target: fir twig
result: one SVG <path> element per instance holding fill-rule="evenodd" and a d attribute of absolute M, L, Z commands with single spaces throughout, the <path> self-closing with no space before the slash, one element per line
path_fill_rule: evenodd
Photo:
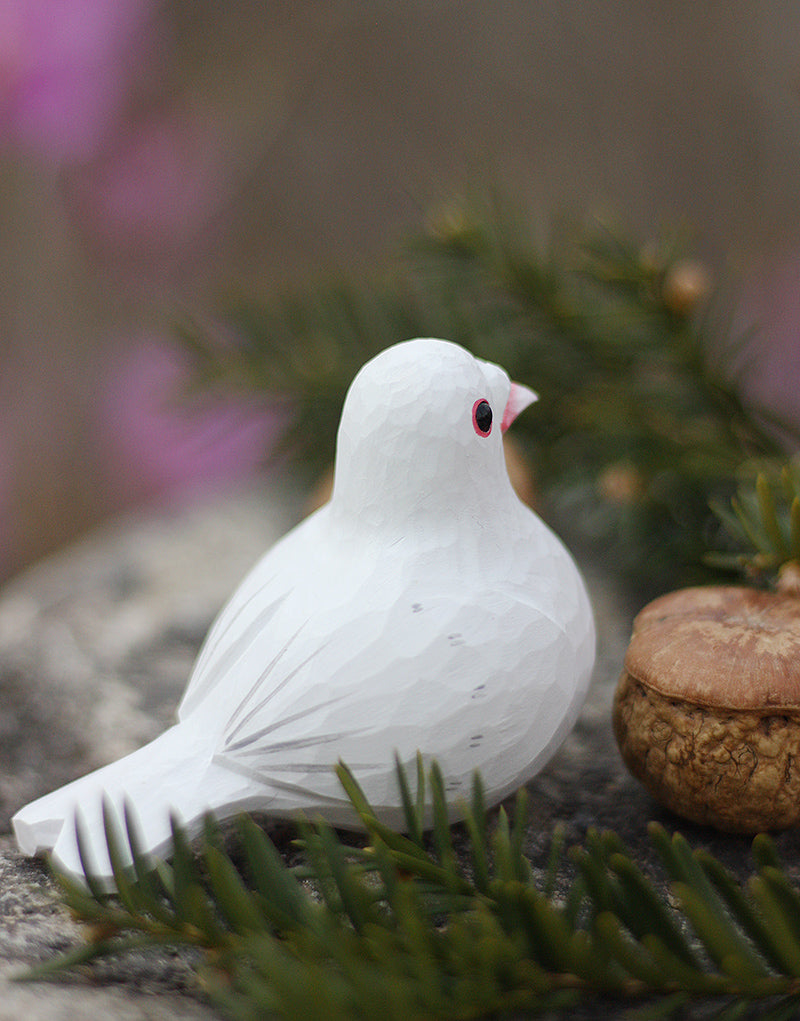
<path fill-rule="evenodd" d="M 280 452 L 292 451 L 297 467 L 317 476 L 330 464 L 345 389 L 361 364 L 384 347 L 414 336 L 440 336 L 455 341 L 502 366 L 541 395 L 537 408 L 516 422 L 514 432 L 534 464 L 540 494 L 561 523 L 609 554 L 609 563 L 655 588 L 689 580 L 698 572 L 710 523 L 708 497 L 727 503 L 737 467 L 752 457 L 778 458 L 784 453 L 766 411 L 749 404 L 729 365 L 742 363 L 743 338 L 724 335 L 720 316 L 712 317 L 697 297 L 676 303 L 672 282 L 687 263 L 685 240 L 678 235 L 644 247 L 603 226 L 553 228 L 549 239 L 505 203 L 463 201 L 431 215 L 426 233 L 411 239 L 390 270 L 365 281 L 344 281 L 285 298 L 230 302 L 222 311 L 224 340 L 197 324 L 183 324 L 182 335 L 196 362 L 196 384 L 244 390 L 270 402 L 286 399 L 292 424 Z"/>
<path fill-rule="evenodd" d="M 757 872 L 744 887 L 705 851 L 693 852 L 683 838 L 652 825 L 649 832 L 666 868 L 673 904 L 641 873 L 614 834 L 589 833 L 585 847 L 570 852 L 577 871 L 564 896 L 555 896 L 555 874 L 564 872 L 564 855 L 557 842 L 543 879 L 539 879 L 522 852 L 526 799 L 519 797 L 512 822 L 503 810 L 490 827 L 478 777 L 465 812 L 474 872 L 460 863 L 443 818 L 444 784 L 435 764 L 429 773 L 430 819 L 439 819 L 430 838 L 421 829 L 404 836 L 382 826 L 349 770 L 340 765 L 338 774 L 371 839 L 366 849 L 348 847 L 323 823 L 303 826 L 303 843 L 318 897 L 308 895 L 262 831 L 246 818 L 241 824 L 242 868 L 223 851 L 215 824 L 208 822 L 199 859 L 192 854 L 177 826 L 172 867 L 159 866 L 161 890 L 146 874 L 129 816 L 129 849 L 136 878 L 124 867 L 118 871 L 116 897 L 105 893 L 89 874 L 85 886 L 59 876 L 66 903 L 90 928 L 90 942 L 28 976 L 41 977 L 106 954 L 165 943 L 203 948 L 206 985 L 229 1016 L 250 1019 L 268 1012 L 287 1017 L 476 1018 L 505 1011 L 543 1013 L 597 995 L 647 1004 L 648 1016 L 670 1016 L 697 998 L 719 1007 L 719 1017 L 739 1017 L 757 1005 L 761 1017 L 790 1017 L 800 1004 L 800 895 L 783 870 L 771 841 L 762 835 L 753 843 Z M 124 863 L 126 853 L 108 812 L 108 849 Z M 403 776 L 409 813 L 419 822 L 418 805 Z"/>
<path fill-rule="evenodd" d="M 800 463 L 794 460 L 782 465 L 778 463 L 761 466 L 760 470 L 741 481 L 729 505 L 716 501 L 711 502 L 712 509 L 724 527 L 728 549 L 705 554 L 706 562 L 722 569 L 740 571 L 750 583 L 759 584 L 776 583 L 782 571 L 791 563 L 800 570 Z"/>

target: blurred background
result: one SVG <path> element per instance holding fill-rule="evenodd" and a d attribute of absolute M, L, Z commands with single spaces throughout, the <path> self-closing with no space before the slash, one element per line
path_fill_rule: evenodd
<path fill-rule="evenodd" d="M 282 426 L 281 413 L 220 399 L 187 409 L 173 400 L 187 373 L 167 325 L 177 311 L 212 312 L 222 295 L 311 291 L 318 280 L 387 263 L 404 235 L 419 228 L 432 208 L 467 188 L 500 187 L 546 223 L 555 213 L 611 213 L 643 240 L 681 222 L 691 229 L 694 249 L 714 279 L 734 280 L 739 320 L 758 326 L 752 386 L 779 410 L 800 407 L 800 9 L 795 3 L 697 3 L 657 0 L 613 0 L 600 4 L 447 0 L 416 2 L 152 0 L 6 0 L 0 7 L 0 578 L 9 576 L 109 515 L 147 502 L 195 498 L 204 489 L 231 484 L 256 471 Z"/>

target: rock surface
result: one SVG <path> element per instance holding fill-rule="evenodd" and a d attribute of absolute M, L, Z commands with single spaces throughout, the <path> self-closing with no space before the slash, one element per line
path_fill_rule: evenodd
<path fill-rule="evenodd" d="M 107 962 L 48 983 L 11 984 L 11 976 L 80 942 L 80 930 L 62 907 L 43 864 L 20 856 L 10 835 L 9 817 L 25 802 L 148 741 L 169 724 L 198 647 L 214 615 L 252 562 L 297 516 L 298 499 L 278 489 L 253 490 L 193 508 L 124 520 L 17 578 L 0 597 L 0 1020 L 58 1021 L 62 1019 L 204 1019 L 218 1016 L 203 1000 L 189 956 L 160 950 Z M 535 865 L 545 863 L 554 825 L 562 825 L 569 843 L 582 841 L 589 827 L 616 829 L 637 859 L 649 869 L 655 858 L 646 833 L 647 819 L 658 818 L 670 829 L 680 828 L 694 845 L 702 844 L 743 875 L 750 873 L 749 841 L 682 823 L 659 807 L 627 773 L 616 750 L 611 727 L 611 704 L 636 608 L 610 582 L 584 563 L 598 623 L 599 653 L 594 682 L 578 724 L 550 765 L 529 785 L 532 810 L 527 850 Z M 779 837 L 779 848 L 788 862 L 800 861 L 800 844 L 793 829 Z M 605 1003 L 596 1016 L 611 1016 Z M 590 1008 L 575 1017 L 595 1016 Z"/>
<path fill-rule="evenodd" d="M 13 980 L 33 965 L 63 953 L 81 942 L 81 930 L 58 900 L 57 890 L 39 862 L 24 858 L 16 851 L 12 837 L 0 836 L 0 1021 L 70 1021 L 74 1019 L 128 1021 L 211 1021 L 219 1015 L 203 1001 L 189 955 L 161 951 L 129 956 L 122 961 L 103 962 L 90 972 L 77 970 L 54 981 L 22 983 Z"/>
<path fill-rule="evenodd" d="M 11 815 L 22 804 L 147 743 L 169 725 L 198 648 L 214 616 L 254 559 L 291 525 L 294 517 L 290 497 L 255 489 L 234 499 L 220 499 L 192 508 L 124 520 L 39 565 L 10 584 L 0 600 L 0 832 L 8 831 Z"/>
<path fill-rule="evenodd" d="M 32 569 L 9 585 L 0 598 L 0 1021 L 65 1021 L 69 1019 L 207 1019 L 218 1015 L 204 1003 L 187 957 L 159 951 L 103 964 L 100 969 L 54 982 L 26 984 L 9 983 L 12 976 L 79 943 L 80 930 L 63 907 L 42 863 L 21 857 L 10 834 L 10 817 L 26 802 L 151 740 L 169 724 L 198 648 L 216 612 L 257 556 L 288 528 L 296 516 L 296 501 L 283 490 L 257 489 L 197 506 L 121 521 Z"/>

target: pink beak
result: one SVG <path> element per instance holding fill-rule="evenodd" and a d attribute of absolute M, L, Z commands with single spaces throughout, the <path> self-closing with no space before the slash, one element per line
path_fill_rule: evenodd
<path fill-rule="evenodd" d="M 518 383 L 512 382 L 510 391 L 501 424 L 501 430 L 504 434 L 519 414 L 538 399 L 538 395 L 527 387 Z"/>

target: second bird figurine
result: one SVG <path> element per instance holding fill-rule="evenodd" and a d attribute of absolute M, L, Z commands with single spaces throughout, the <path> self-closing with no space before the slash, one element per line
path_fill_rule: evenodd
<path fill-rule="evenodd" d="M 333 493 L 330 502 L 297 526 L 262 557 L 215 621 L 193 669 L 174 726 L 147 746 L 22 808 L 12 820 L 17 841 L 25 854 L 51 850 L 55 866 L 73 875 L 83 875 L 75 838 L 75 812 L 81 816 L 96 875 L 110 881 L 101 807 L 105 798 L 122 820 L 124 804 L 131 805 L 144 852 L 157 856 L 169 851 L 171 812 L 194 834 L 208 810 L 221 820 L 249 809 L 287 819 L 301 812 L 351 829 L 357 821 L 333 771 L 338 759 L 349 765 L 381 820 L 396 828 L 403 820 L 394 756 L 412 767 L 418 751 L 441 767 L 454 818 L 476 770 L 482 773 L 487 803 L 495 804 L 530 779 L 547 762 L 572 727 L 586 694 L 596 652 L 592 610 L 579 572 L 563 544 L 514 493 L 505 468 L 501 433 L 536 396 L 497 367 L 444 340 L 418 339 L 391 346 L 362 367 L 348 390 L 338 433 Z"/>

